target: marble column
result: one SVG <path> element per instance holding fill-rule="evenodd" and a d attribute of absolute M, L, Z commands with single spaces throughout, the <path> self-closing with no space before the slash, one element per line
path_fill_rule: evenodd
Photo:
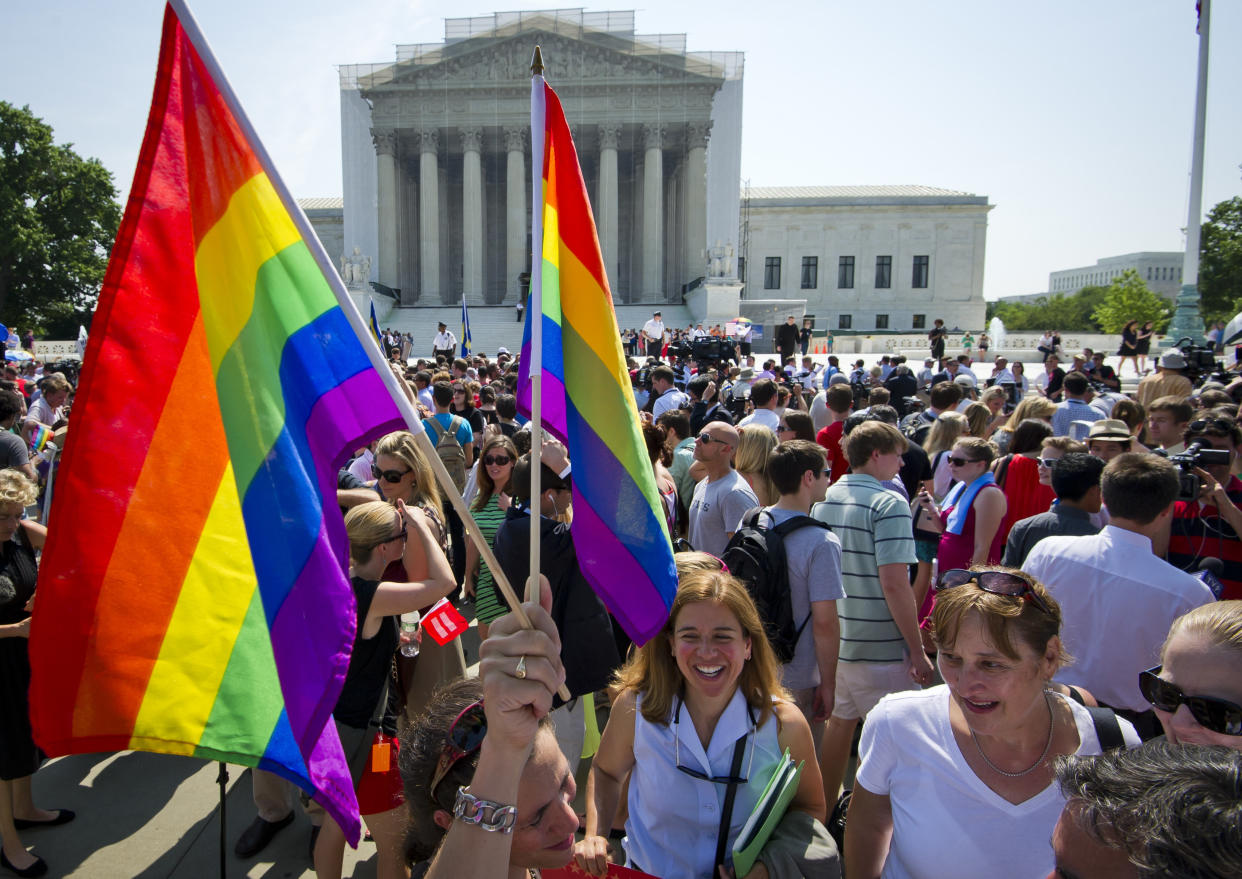
<path fill-rule="evenodd" d="M 618 274 L 618 226 L 619 204 L 618 177 L 618 143 L 622 127 L 620 123 L 606 123 L 599 126 L 600 153 L 598 211 L 596 219 L 605 271 L 615 298 L 617 294 Z"/>
<path fill-rule="evenodd" d="M 664 126 L 646 123 L 643 127 L 645 152 L 643 174 L 642 277 L 641 293 L 644 299 L 655 302 L 666 301 L 666 293 L 663 282 L 663 196 L 664 191 L 662 150 L 664 133 Z"/>
<path fill-rule="evenodd" d="M 685 207 L 684 228 L 685 232 L 683 280 L 688 283 L 707 274 L 706 267 L 707 230 L 706 179 L 707 170 L 706 151 L 711 122 L 701 123 L 690 123 L 687 127 L 687 158 L 685 168 Z"/>
<path fill-rule="evenodd" d="M 504 288 L 504 301 L 516 302 L 520 296 L 519 275 L 526 270 L 527 258 L 526 252 L 527 208 L 526 190 L 527 184 L 524 151 L 526 129 L 522 127 L 505 127 L 504 132 L 507 156 L 506 197 L 506 254 Z"/>
<path fill-rule="evenodd" d="M 377 155 L 378 216 L 379 236 L 378 281 L 389 287 L 399 287 L 397 243 L 398 238 L 396 152 L 396 131 L 373 129 L 371 133 Z"/>
<path fill-rule="evenodd" d="M 419 260 L 421 271 L 420 301 L 427 305 L 438 304 L 441 295 L 440 256 L 440 229 L 438 149 L 439 133 L 433 129 L 419 133 L 418 140 L 420 154 L 419 207 L 420 230 L 419 235 Z"/>
<path fill-rule="evenodd" d="M 463 207 L 462 212 L 463 234 L 462 252 L 463 264 L 463 298 L 470 304 L 481 303 L 483 287 L 483 224 L 481 155 L 482 129 L 478 127 L 461 128 L 459 132 L 463 157 Z"/>

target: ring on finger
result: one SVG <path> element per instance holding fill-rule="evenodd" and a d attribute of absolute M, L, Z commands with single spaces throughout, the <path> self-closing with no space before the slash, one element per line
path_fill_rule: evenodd
<path fill-rule="evenodd" d="M 515 677 L 519 679 L 525 679 L 527 675 L 526 662 L 526 656 L 522 655 L 519 659 L 515 671 Z"/>

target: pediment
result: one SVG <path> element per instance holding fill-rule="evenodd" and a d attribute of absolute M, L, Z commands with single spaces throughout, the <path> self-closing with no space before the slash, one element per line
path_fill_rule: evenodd
<path fill-rule="evenodd" d="M 486 35 L 446 45 L 433 54 L 411 61 L 399 62 L 370 78 L 359 77 L 359 86 L 363 91 L 388 92 L 451 83 L 453 87 L 488 86 L 508 86 L 526 83 L 530 78 L 530 63 L 534 45 L 541 45 L 548 79 L 555 86 L 659 82 L 664 85 L 721 86 L 725 74 L 693 54 L 659 50 L 614 34 L 590 33 L 583 39 L 529 26 L 512 35 Z"/>

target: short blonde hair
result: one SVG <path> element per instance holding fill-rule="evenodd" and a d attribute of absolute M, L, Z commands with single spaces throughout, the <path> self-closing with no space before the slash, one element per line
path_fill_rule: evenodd
<path fill-rule="evenodd" d="M 1025 419 L 1030 418 L 1044 420 L 1050 420 L 1056 409 L 1056 404 L 1044 397 L 1032 396 L 1021 400 L 1005 424 L 1004 429 L 1012 432 Z"/>
<path fill-rule="evenodd" d="M 0 505 L 7 505 L 12 504 L 24 507 L 34 504 L 38 497 L 38 487 L 21 472 L 12 468 L 0 469 Z"/>
<path fill-rule="evenodd" d="M 363 564 L 370 561 L 374 548 L 388 538 L 393 538 L 400 515 L 391 504 L 381 501 L 372 501 L 352 507 L 346 515 L 344 521 L 350 544 L 350 557 L 355 563 Z"/>
<path fill-rule="evenodd" d="M 1161 650 L 1161 659 L 1176 634 L 1183 632 L 1205 638 L 1214 647 L 1222 648 L 1242 657 L 1242 600 L 1229 600 L 1210 603 L 1192 610 L 1174 620 Z"/>

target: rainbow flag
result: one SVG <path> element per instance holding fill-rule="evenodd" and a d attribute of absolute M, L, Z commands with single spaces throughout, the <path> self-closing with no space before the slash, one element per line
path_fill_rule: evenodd
<path fill-rule="evenodd" d="M 240 763 L 278 773 L 312 794 L 355 842 L 360 832 L 356 800 L 331 715 L 341 689 L 354 637 L 355 603 L 346 571 L 346 536 L 335 498 L 337 469 L 349 451 L 403 422 L 360 337 L 364 325 L 350 303 L 351 323 L 324 274 L 332 269 L 320 249 L 313 254 L 292 212 L 297 212 L 187 12 L 166 8 L 154 96 L 135 179 L 100 297 L 52 511 L 29 647 L 33 672 L 30 699 L 35 739 L 49 755 L 135 749 Z"/>
<path fill-rule="evenodd" d="M 519 384 L 519 407 L 529 416 L 531 407 L 531 331 L 537 303 L 541 301 L 542 356 L 541 401 L 543 427 L 566 443 L 573 466 L 573 539 L 582 570 L 610 611 L 634 641 L 642 644 L 662 628 L 678 586 L 672 547 L 639 421 L 592 212 L 572 138 L 561 105 L 555 93 L 538 74 L 532 82 L 532 155 L 542 158 L 541 171 L 534 184 L 532 303 L 526 317 Z"/>

